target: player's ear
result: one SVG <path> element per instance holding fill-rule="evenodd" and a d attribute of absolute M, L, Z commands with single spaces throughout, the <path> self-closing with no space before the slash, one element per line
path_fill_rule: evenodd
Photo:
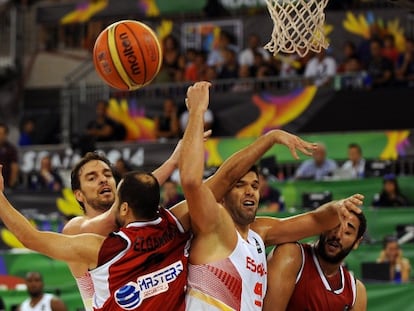
<path fill-rule="evenodd" d="M 75 197 L 78 202 L 80 202 L 84 203 L 84 197 L 82 193 L 79 189 L 73 191 Z"/>
<path fill-rule="evenodd" d="M 129 206 L 127 202 L 124 202 L 120 205 L 119 210 L 119 214 L 122 216 L 126 216 L 129 212 Z"/>
<path fill-rule="evenodd" d="M 356 242 L 353 247 L 353 250 L 356 250 L 359 246 L 360 242 L 361 243 L 363 239 L 363 237 L 360 237 Z"/>

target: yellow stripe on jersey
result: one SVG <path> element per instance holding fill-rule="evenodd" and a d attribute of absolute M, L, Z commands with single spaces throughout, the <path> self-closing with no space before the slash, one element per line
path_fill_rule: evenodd
<path fill-rule="evenodd" d="M 219 309 L 219 310 L 226 311 L 235 311 L 235 310 L 224 303 L 195 289 L 191 288 L 190 288 L 187 294 L 193 297 Z"/>

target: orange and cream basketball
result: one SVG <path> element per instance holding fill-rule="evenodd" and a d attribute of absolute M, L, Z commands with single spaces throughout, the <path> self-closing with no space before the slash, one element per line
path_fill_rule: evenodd
<path fill-rule="evenodd" d="M 128 91 L 136 90 L 148 84 L 152 81 L 159 71 L 162 63 L 162 52 L 160 43 L 154 31 L 148 26 L 141 22 L 130 20 L 121 20 L 110 25 L 101 32 L 96 40 L 93 51 L 93 57 L 95 68 L 98 74 L 108 85 L 119 90 Z"/>

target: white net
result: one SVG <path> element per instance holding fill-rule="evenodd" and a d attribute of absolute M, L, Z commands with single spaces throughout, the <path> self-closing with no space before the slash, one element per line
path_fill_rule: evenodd
<path fill-rule="evenodd" d="M 324 10 L 329 0 L 266 0 L 268 9 L 274 23 L 271 40 L 263 47 L 275 55 L 280 52 L 289 53 L 296 53 L 301 56 L 305 55 L 310 51 L 320 52 L 323 47 L 325 49 L 329 46 L 325 36 L 324 29 L 325 15 Z"/>

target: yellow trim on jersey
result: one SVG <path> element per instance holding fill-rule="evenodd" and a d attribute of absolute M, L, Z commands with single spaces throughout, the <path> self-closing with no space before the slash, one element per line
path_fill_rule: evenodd
<path fill-rule="evenodd" d="M 232 308 L 220 301 L 212 297 L 207 295 L 204 293 L 192 288 L 190 288 L 187 294 L 206 303 L 209 305 L 213 306 L 223 311 L 235 311 Z"/>
<path fill-rule="evenodd" d="M 121 77 L 125 84 L 127 84 L 130 90 L 133 87 L 127 73 L 123 67 L 122 63 L 120 59 L 119 54 L 116 47 L 115 33 L 116 24 L 113 25 L 113 26 L 108 29 L 108 45 L 111 57 L 112 60 L 117 71 Z"/>

